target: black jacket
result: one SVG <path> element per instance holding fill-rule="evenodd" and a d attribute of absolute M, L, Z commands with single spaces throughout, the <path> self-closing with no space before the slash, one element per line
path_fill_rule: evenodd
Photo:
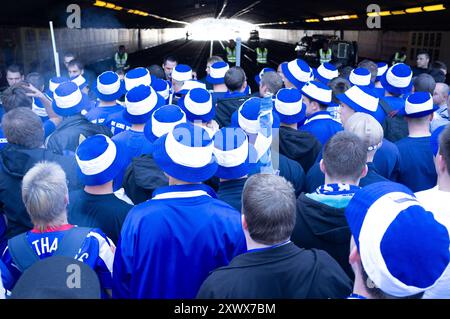
<path fill-rule="evenodd" d="M 231 124 L 231 116 L 245 101 L 251 97 L 249 94 L 245 96 L 236 97 L 230 98 L 222 98 L 217 100 L 215 119 L 218 124 L 220 128 L 225 127 L 229 127 Z"/>
<path fill-rule="evenodd" d="M 8 220 L 8 224 L 7 237 L 9 238 L 29 230 L 33 227 L 30 218 L 22 201 L 21 188 L 22 180 L 27 171 L 37 163 L 43 161 L 49 161 L 58 163 L 65 171 L 69 189 L 74 190 L 82 187 L 78 180 L 77 169 L 77 165 L 74 157 L 64 156 L 56 154 L 50 150 L 47 150 L 43 148 L 29 149 L 13 144 L 8 144 L 0 153 L 0 201 L 1 209 L 5 214 Z"/>
<path fill-rule="evenodd" d="M 344 208 L 335 208 L 316 201 L 308 197 L 303 193 L 297 198 L 297 217 L 296 224 L 291 239 L 296 245 L 309 249 L 314 248 L 324 250 L 336 260 L 344 270 L 350 278 L 355 277 L 348 261 L 351 233 L 346 220 Z"/>
<path fill-rule="evenodd" d="M 46 142 L 47 148 L 52 150 L 59 154 L 68 154 L 75 153 L 77 147 L 84 139 L 96 134 L 103 134 L 112 137 L 112 132 L 107 126 L 90 123 L 83 115 L 79 114 L 65 118 L 64 118 L 62 122 L 58 125 L 56 129 L 48 138 Z"/>
<path fill-rule="evenodd" d="M 241 212 L 241 203 L 242 191 L 245 183 L 247 179 L 243 178 L 241 179 L 231 180 L 220 182 L 218 188 L 217 194 L 217 198 L 225 202 L 236 209 L 237 211 Z"/>
<path fill-rule="evenodd" d="M 351 293 L 352 283 L 340 267 L 326 252 L 314 249 L 310 250 L 302 249 L 290 243 L 282 246 L 266 250 L 244 253 L 234 258 L 229 265 L 214 270 L 202 285 L 196 298 L 205 299 L 293 299 L 316 298 L 324 299 L 329 298 L 346 298 Z"/>
<path fill-rule="evenodd" d="M 142 155 L 142 156 L 133 158 L 132 161 L 128 167 L 123 178 L 122 187 L 124 187 L 126 195 L 132 200 L 135 205 L 143 202 L 151 198 L 154 190 L 159 187 L 168 185 L 168 179 L 154 161 L 151 155 Z"/>
<path fill-rule="evenodd" d="M 297 197 L 303 190 L 305 182 L 305 173 L 301 165 L 297 162 L 286 157 L 286 156 L 272 152 L 272 164 L 276 163 L 274 157 L 278 155 L 279 161 L 278 160 L 279 166 L 279 175 L 283 177 L 288 181 L 291 182 L 294 188 Z"/>
<path fill-rule="evenodd" d="M 321 149 L 321 145 L 317 138 L 310 133 L 305 131 L 296 130 L 289 127 L 281 126 L 279 130 L 279 152 L 291 159 L 296 161 L 302 165 L 304 171 L 307 172 L 314 163 Z"/>

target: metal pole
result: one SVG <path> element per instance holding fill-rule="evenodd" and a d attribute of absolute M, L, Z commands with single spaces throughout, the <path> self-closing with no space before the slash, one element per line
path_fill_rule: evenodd
<path fill-rule="evenodd" d="M 56 49 L 56 46 L 54 32 L 53 25 L 52 21 L 49 21 L 50 30 L 51 34 L 52 43 L 53 51 L 55 66 L 56 74 L 59 78 L 60 75 L 60 72 L 59 57 L 58 53 Z"/>
<path fill-rule="evenodd" d="M 236 39 L 236 66 L 240 66 L 241 64 L 241 39 L 242 38 L 238 37 Z"/>
<path fill-rule="evenodd" d="M 210 56 L 209 54 L 210 58 L 213 54 L 213 40 L 211 40 L 210 43 Z"/>

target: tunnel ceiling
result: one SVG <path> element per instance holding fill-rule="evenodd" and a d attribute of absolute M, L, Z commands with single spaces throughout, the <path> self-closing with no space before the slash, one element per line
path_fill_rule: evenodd
<path fill-rule="evenodd" d="M 151 28 L 182 27 L 186 26 L 171 20 L 181 21 L 189 23 L 201 18 L 213 17 L 242 19 L 266 28 L 301 29 L 342 29 L 367 30 L 367 6 L 372 3 L 378 3 L 382 10 L 401 10 L 407 8 L 446 3 L 448 1 L 421 1 L 397 0 L 379 1 L 349 0 L 345 1 L 327 0 L 314 1 L 294 0 L 185 0 L 108 0 L 107 2 L 123 7 L 121 11 L 93 6 L 94 0 L 37 0 L 33 1 L 19 0 L 14 0 L 2 3 L 2 9 L 0 13 L 0 24 L 6 26 L 47 26 L 49 20 L 53 20 L 56 26 L 64 27 L 69 13 L 65 13 L 67 6 L 72 3 L 79 4 L 81 9 L 81 27 L 134 28 Z M 446 4 L 447 9 L 442 11 L 386 16 L 381 17 L 381 28 L 387 30 L 446 30 L 450 29 L 450 5 Z M 332 21 L 321 21 L 325 17 L 358 14 L 358 19 Z M 151 15 L 143 16 L 128 13 L 128 9 L 139 10 Z M 305 19 L 319 19 L 321 22 L 306 23 Z M 285 22 L 282 24 L 267 24 L 275 22 Z"/>

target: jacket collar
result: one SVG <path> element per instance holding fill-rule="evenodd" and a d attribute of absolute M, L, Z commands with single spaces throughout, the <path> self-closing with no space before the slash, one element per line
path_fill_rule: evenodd
<path fill-rule="evenodd" d="M 318 120 L 323 120 L 325 119 L 334 120 L 328 111 L 320 111 L 313 114 L 307 118 L 304 124 L 306 124 L 313 121 Z"/>
<path fill-rule="evenodd" d="M 208 186 L 204 184 L 188 184 L 184 185 L 177 185 L 160 187 L 153 192 L 152 200 L 169 199 L 183 198 L 187 198 L 203 196 L 208 196 L 213 198 L 217 198 L 217 197 L 213 189 Z"/>

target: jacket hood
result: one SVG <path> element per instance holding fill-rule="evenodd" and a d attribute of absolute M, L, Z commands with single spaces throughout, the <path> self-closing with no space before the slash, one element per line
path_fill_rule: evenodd
<path fill-rule="evenodd" d="M 45 148 L 29 149 L 16 145 L 12 144 L 8 144 L 0 153 L 0 162 L 2 166 L 6 173 L 12 176 L 19 178 L 23 178 L 27 171 L 34 166 L 37 162 L 45 160 Z"/>
<path fill-rule="evenodd" d="M 298 208 L 301 212 L 303 220 L 314 235 L 327 241 L 339 244 L 349 242 L 349 238 L 350 230 L 345 217 L 345 208 L 339 208 L 333 207 L 312 199 L 303 193 L 299 197 L 297 202 Z M 343 200 L 341 196 L 334 196 L 336 201 L 341 201 Z M 329 194 L 328 197 L 332 197 Z"/>

